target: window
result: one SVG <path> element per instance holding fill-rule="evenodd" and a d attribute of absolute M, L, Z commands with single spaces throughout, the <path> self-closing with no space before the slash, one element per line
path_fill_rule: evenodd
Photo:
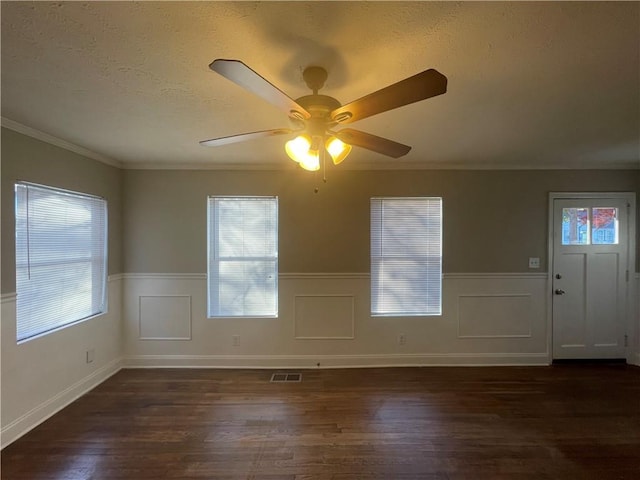
<path fill-rule="evenodd" d="M 16 248 L 17 340 L 21 341 L 106 312 L 107 205 L 104 199 L 88 195 L 21 182 L 15 185 L 16 201 Z"/>
<path fill-rule="evenodd" d="M 562 245 L 615 245 L 619 243 L 618 236 L 618 209 L 614 207 L 595 207 L 593 208 L 563 208 L 562 215 Z"/>
<path fill-rule="evenodd" d="M 371 198 L 371 310 L 373 316 L 402 316 L 441 315 L 442 239 L 442 198 Z"/>
<path fill-rule="evenodd" d="M 208 197 L 208 317 L 277 317 L 278 233 L 277 220 L 278 208 L 277 197 Z"/>

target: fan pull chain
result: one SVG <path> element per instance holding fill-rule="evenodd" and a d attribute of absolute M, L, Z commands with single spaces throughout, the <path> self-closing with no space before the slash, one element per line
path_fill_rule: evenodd
<path fill-rule="evenodd" d="M 324 148 L 322 148 L 322 155 L 323 167 L 322 165 L 323 171 L 323 183 L 327 184 L 326 173 L 326 149 Z"/>
<path fill-rule="evenodd" d="M 322 154 L 322 165 L 323 183 L 325 184 L 327 183 L 326 172 L 326 153 L 324 148 L 321 150 Z M 314 193 L 318 194 L 319 190 L 319 187 L 315 187 L 314 189 Z M 317 177 L 317 173 L 316 171 L 316 175 Z"/>

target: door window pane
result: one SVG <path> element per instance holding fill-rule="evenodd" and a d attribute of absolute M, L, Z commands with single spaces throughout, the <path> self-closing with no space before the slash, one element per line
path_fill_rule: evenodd
<path fill-rule="evenodd" d="M 605 245 L 618 244 L 618 209 L 613 207 L 597 207 L 592 209 L 592 243 Z"/>
<path fill-rule="evenodd" d="M 589 208 L 563 208 L 562 223 L 562 245 L 585 245 L 589 244 Z"/>

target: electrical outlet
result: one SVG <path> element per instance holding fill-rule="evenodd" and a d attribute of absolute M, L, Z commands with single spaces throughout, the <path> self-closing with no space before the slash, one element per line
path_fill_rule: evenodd
<path fill-rule="evenodd" d="M 406 343 L 406 337 L 404 333 L 402 333 L 398 335 L 398 344 L 401 345 L 405 345 Z"/>
<path fill-rule="evenodd" d="M 529 257 L 528 262 L 529 260 L 529 268 L 535 269 L 540 268 L 540 258 L 538 257 Z"/>
<path fill-rule="evenodd" d="M 235 347 L 240 346 L 240 336 L 238 335 L 232 335 L 232 345 Z"/>
<path fill-rule="evenodd" d="M 95 355 L 95 351 L 94 349 L 90 349 L 86 351 L 86 363 L 88 364 L 93 362 L 94 360 Z"/>

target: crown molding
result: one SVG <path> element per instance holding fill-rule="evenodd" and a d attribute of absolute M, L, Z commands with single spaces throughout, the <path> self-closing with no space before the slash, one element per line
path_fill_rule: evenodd
<path fill-rule="evenodd" d="M 223 163 L 179 161 L 173 162 L 143 161 L 128 161 L 120 167 L 127 170 L 209 170 L 232 171 L 293 171 L 299 168 L 291 162 L 286 162 L 285 164 L 275 163 L 264 163 L 260 164 L 254 163 Z M 288 166 L 286 163 L 292 163 Z"/>
<path fill-rule="evenodd" d="M 117 168 L 123 168 L 123 162 L 113 159 L 97 153 L 85 148 L 54 136 L 36 129 L 22 124 L 6 117 L 1 117 L 1 126 L 44 142 L 67 150 L 83 156 Z"/>
<path fill-rule="evenodd" d="M 613 164 L 606 164 L 602 162 L 560 163 L 554 165 L 529 163 L 516 165 L 505 163 L 449 162 L 408 162 L 396 161 L 392 163 L 381 160 L 381 162 L 349 163 L 345 162 L 336 168 L 352 171 L 373 171 L 404 170 L 410 171 L 423 170 L 510 170 L 514 171 L 521 170 L 640 170 L 640 162 L 635 161 L 617 162 Z M 132 161 L 122 164 L 121 168 L 129 170 L 208 170 L 231 171 L 293 171 L 300 168 L 283 158 L 283 163 L 266 163 L 262 164 L 250 163 L 243 163 L 183 162 Z"/>
<path fill-rule="evenodd" d="M 1 126 L 11 130 L 117 168 L 131 170 L 200 170 L 255 171 L 293 171 L 300 168 L 284 158 L 282 162 L 273 163 L 222 163 L 183 161 L 168 162 L 148 161 L 129 161 L 125 162 L 108 157 L 5 117 L 1 117 Z M 359 171 L 392 170 L 636 170 L 640 169 L 640 162 L 635 159 L 608 164 L 601 162 L 560 162 L 556 164 L 534 163 L 528 163 L 515 165 L 503 162 L 440 162 L 390 161 L 352 163 L 344 162 L 339 168 L 347 170 Z"/>
<path fill-rule="evenodd" d="M 408 161 L 402 162 L 364 163 L 352 164 L 345 166 L 345 169 L 352 170 L 636 170 L 640 169 L 640 162 L 633 160 L 608 164 L 602 162 L 568 162 L 552 164 L 536 163 L 531 163 L 513 164 L 501 162 L 432 162 L 428 161 L 424 162 L 412 162 Z"/>

